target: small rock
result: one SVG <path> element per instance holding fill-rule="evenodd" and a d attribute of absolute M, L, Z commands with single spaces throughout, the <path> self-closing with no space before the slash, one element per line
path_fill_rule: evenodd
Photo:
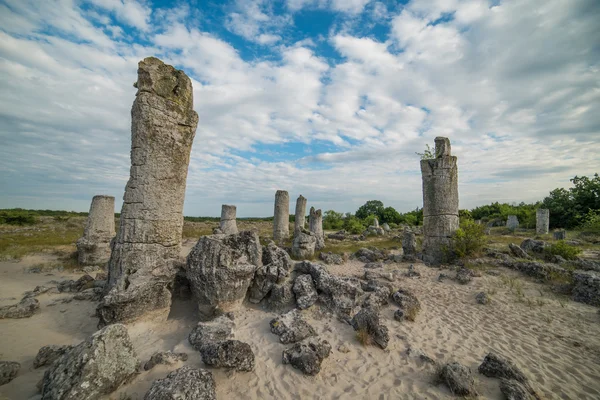
<path fill-rule="evenodd" d="M 446 274 L 442 273 L 440 273 L 437 279 L 440 283 L 441 282 L 446 279 L 447 279 L 451 278 Z"/>
<path fill-rule="evenodd" d="M 40 308 L 39 301 L 32 297 L 24 297 L 19 303 L 12 305 L 0 307 L 0 319 L 8 318 L 12 318 L 17 319 L 30 317 L 36 313 Z"/>
<path fill-rule="evenodd" d="M 403 312 L 403 317 L 410 321 L 414 321 L 417 315 L 421 308 L 420 303 L 416 296 L 409 290 L 405 289 L 398 289 L 392 296 L 393 301 L 397 304 Z"/>
<path fill-rule="evenodd" d="M 476 396 L 477 394 L 474 386 L 475 382 L 470 369 L 456 362 L 455 362 L 444 365 L 439 372 L 439 380 L 449 387 L 450 391 L 455 395 L 464 396 Z"/>
<path fill-rule="evenodd" d="M 349 353 L 351 351 L 348 346 L 344 343 L 338 347 L 338 351 L 342 353 Z"/>
<path fill-rule="evenodd" d="M 476 295 L 476 299 L 477 303 L 484 305 L 485 305 L 489 304 L 491 300 L 490 296 L 486 293 L 485 292 L 481 292 Z"/>
<path fill-rule="evenodd" d="M 344 263 L 344 259 L 341 255 L 329 252 L 321 252 L 319 255 L 319 259 L 329 265 L 335 264 L 336 265 L 340 265 Z M 327 235 L 330 239 L 332 235 L 336 234 Z"/>
<path fill-rule="evenodd" d="M 280 336 L 280 342 L 284 344 L 293 343 L 297 342 L 312 336 L 316 336 L 316 332 L 310 324 L 304 320 L 298 310 L 292 310 L 270 321 L 271 332 L 279 336 Z"/>
<path fill-rule="evenodd" d="M 150 360 L 146 362 L 144 366 L 144 370 L 148 371 L 158 364 L 167 365 L 173 365 L 180 361 L 187 361 L 188 357 L 187 353 L 175 353 L 171 351 L 164 352 L 159 352 L 155 353 L 151 356 Z"/>
<path fill-rule="evenodd" d="M 370 262 L 366 264 L 365 263 L 364 268 L 368 269 L 372 269 L 383 268 L 383 263 L 381 262 Z"/>
<path fill-rule="evenodd" d="M 222 315 L 210 321 L 206 322 L 199 322 L 189 335 L 188 339 L 191 345 L 198 351 L 207 343 L 223 341 L 232 337 L 233 333 L 234 323 L 228 316 Z"/>
<path fill-rule="evenodd" d="M 399 309 L 395 311 L 394 315 L 394 319 L 399 322 L 401 322 L 405 320 L 405 314 L 403 310 Z"/>
<path fill-rule="evenodd" d="M 216 400 L 215 382 L 211 372 L 201 369 L 194 368 L 190 366 L 185 366 L 172 372 L 165 378 L 154 381 L 150 389 L 144 397 L 144 400 L 184 400 L 188 399 L 192 400 Z"/>
<path fill-rule="evenodd" d="M 236 340 L 227 340 L 218 342 L 211 342 L 203 344 L 199 350 L 203 361 L 207 366 L 216 367 L 232 368 L 237 371 L 250 371 L 254 370 L 255 364 L 255 356 L 250 346 L 246 343 Z"/>
<path fill-rule="evenodd" d="M 515 365 L 509 360 L 493 352 L 489 352 L 485 357 L 478 369 L 479 373 L 491 378 L 498 378 L 511 379 L 528 385 L 528 379 L 516 365 Z"/>
<path fill-rule="evenodd" d="M 472 280 L 473 274 L 471 270 L 466 268 L 461 268 L 456 272 L 456 276 L 455 279 L 461 284 L 467 284 L 471 282 Z"/>
<path fill-rule="evenodd" d="M 19 371 L 21 366 L 19 362 L 5 361 L 0 361 L 0 386 L 8 383 L 14 379 L 17 375 Z"/>
<path fill-rule="evenodd" d="M 71 350 L 74 346 L 66 345 L 48 345 L 41 348 L 35 358 L 33 364 L 34 368 L 40 368 L 40 367 L 52 364 L 54 361 L 67 352 Z"/>
<path fill-rule="evenodd" d="M 509 243 L 509 248 L 513 255 L 518 258 L 531 259 L 531 258 L 524 249 L 512 243 Z"/>
<path fill-rule="evenodd" d="M 502 379 L 500 383 L 500 389 L 504 396 L 505 400 L 537 400 L 530 392 L 527 386 L 515 380 L 511 379 Z"/>
<path fill-rule="evenodd" d="M 421 274 L 413 267 L 415 266 L 411 264 L 408 268 L 408 270 L 405 275 L 405 276 L 410 277 L 421 277 Z"/>
<path fill-rule="evenodd" d="M 330 355 L 331 349 L 331 345 L 325 340 L 321 340 L 315 337 L 311 337 L 295 344 L 291 347 L 283 351 L 282 357 L 283 359 L 283 364 L 291 364 L 294 368 L 298 369 L 306 375 L 315 375 L 320 372 L 322 361 Z"/>
<path fill-rule="evenodd" d="M 387 347 L 389 340 L 389 336 L 388 329 L 385 325 L 381 324 L 378 312 L 370 308 L 363 308 L 351 319 L 351 324 L 356 332 L 360 332 L 362 331 L 370 336 L 373 342 L 383 349 Z"/>
<path fill-rule="evenodd" d="M 532 251 L 532 252 L 540 254 L 544 252 L 544 250 L 547 245 L 544 241 L 541 240 L 527 239 L 520 244 L 521 249 L 522 249 L 526 251 Z"/>
<path fill-rule="evenodd" d="M 365 269 L 364 279 L 368 281 L 370 280 L 383 279 L 387 280 L 391 282 L 395 280 L 394 275 L 393 273 L 389 272 L 379 271 L 377 270 Z"/>
<path fill-rule="evenodd" d="M 315 288 L 311 275 L 307 274 L 303 274 L 305 275 L 300 275 L 296 278 L 292 289 L 295 295 L 298 308 L 302 309 L 306 309 L 313 305 L 318 299 L 318 294 Z"/>

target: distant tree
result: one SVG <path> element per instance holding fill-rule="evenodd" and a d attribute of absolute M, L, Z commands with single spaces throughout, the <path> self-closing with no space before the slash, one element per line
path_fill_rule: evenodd
<path fill-rule="evenodd" d="M 369 200 L 362 206 L 356 211 L 355 216 L 360 219 L 366 219 L 370 215 L 374 215 L 380 219 L 384 208 L 384 204 L 378 200 Z"/>
<path fill-rule="evenodd" d="M 381 222 L 390 224 L 391 223 L 398 224 L 404 221 L 404 219 L 402 215 L 392 207 L 390 206 L 391 207 L 387 207 L 382 210 L 381 218 Z"/>
<path fill-rule="evenodd" d="M 327 230 L 338 230 L 343 228 L 344 223 L 343 214 L 336 212 L 333 210 L 329 210 L 324 213 L 323 222 L 323 228 Z"/>

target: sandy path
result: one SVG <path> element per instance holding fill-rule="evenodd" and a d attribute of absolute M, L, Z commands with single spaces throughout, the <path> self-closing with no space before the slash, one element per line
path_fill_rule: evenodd
<path fill-rule="evenodd" d="M 596 308 L 569 301 L 563 305 L 546 295 L 539 297 L 542 286 L 520 276 L 526 298 L 544 301 L 542 306 L 519 302 L 515 293 L 497 277 L 485 275 L 464 286 L 451 281 L 437 282 L 438 270 L 416 265 L 422 278 L 402 278 L 396 282 L 397 287 L 411 288 L 420 299 L 423 308 L 415 323 L 393 321 L 394 306 L 383 308 L 382 316 L 390 331 L 390 345 L 385 351 L 375 347 L 364 347 L 357 342 L 351 327 L 319 312 L 316 307 L 303 313 L 322 337 L 332 344 L 333 354 L 324 361 L 321 373 L 315 377 L 305 377 L 290 366 L 281 364 L 281 353 L 285 348 L 269 330 L 269 322 L 276 314 L 248 306 L 236 314 L 235 338 L 251 344 L 256 356 L 256 369 L 249 374 L 214 370 L 218 399 L 292 399 L 323 398 L 384 399 L 439 399 L 454 398 L 445 387 L 431 385 L 434 367 L 407 353 L 409 347 L 420 349 L 438 362 L 460 361 L 475 371 L 487 352 L 494 349 L 513 359 L 530 378 L 536 389 L 547 399 L 600 399 L 600 319 Z M 43 369 L 32 370 L 32 361 L 39 348 L 47 344 L 76 344 L 95 331 L 97 319 L 92 317 L 96 304 L 81 300 L 48 308 L 49 301 L 63 295 L 44 295 L 39 297 L 42 311 L 28 320 L 0 320 L 0 352 L 2 360 L 16 360 L 24 365 L 15 381 L 0 387 L 0 394 L 10 399 L 36 398 L 35 383 L 43 376 Z M 185 364 L 203 366 L 199 354 L 187 343 L 187 336 L 197 320 L 191 302 L 175 301 L 168 323 L 140 322 L 128 327 L 140 359 L 145 362 L 154 351 L 169 350 L 188 352 L 189 358 Z M 20 296 L 25 291 L 53 279 L 67 279 L 59 275 L 26 274 L 20 273 L 23 263 L 0 263 L 0 297 Z M 181 364 L 171 367 L 159 366 L 148 372 L 143 372 L 133 382 L 106 398 L 117 400 L 123 398 L 142 399 L 154 379 L 163 377 Z M 481 398 L 502 399 L 497 382 L 475 373 Z M 352 263 L 331 268 L 333 273 L 360 275 L 362 266 Z M 476 304 L 475 295 L 481 290 L 494 292 L 490 306 Z M 386 269 L 405 269 L 407 264 L 389 264 Z M 345 354 L 337 349 L 344 343 L 351 350 Z M 504 275 L 512 275 L 513 271 L 501 270 Z"/>

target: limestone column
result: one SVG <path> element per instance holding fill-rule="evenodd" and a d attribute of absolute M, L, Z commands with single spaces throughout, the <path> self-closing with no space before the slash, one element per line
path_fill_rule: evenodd
<path fill-rule="evenodd" d="M 273 232 L 273 237 L 275 242 L 279 244 L 289 238 L 289 195 L 287 191 L 277 190 L 275 197 L 274 211 Z"/>
<path fill-rule="evenodd" d="M 457 158 L 451 155 L 450 139 L 438 136 L 435 140 L 435 159 L 427 159 L 420 162 L 422 176 L 423 198 L 423 260 L 433 264 L 438 264 L 444 261 L 451 246 L 451 238 L 453 234 L 459 227 L 459 218 L 458 213 L 459 207 Z"/>
<path fill-rule="evenodd" d="M 76 243 L 78 255 L 78 261 L 80 265 L 99 265 L 104 264 L 109 260 L 111 252 L 110 246 L 110 242 L 115 235 L 115 219 L 114 208 L 115 198 L 112 196 L 98 195 L 93 197 L 83 235 Z"/>
<path fill-rule="evenodd" d="M 294 230 L 295 232 L 301 230 L 300 228 L 305 228 L 305 219 L 306 211 L 307 199 L 300 195 L 296 201 L 295 216 L 295 223 Z"/>
<path fill-rule="evenodd" d="M 222 210 L 221 214 L 220 227 L 221 231 L 225 234 L 234 234 L 238 233 L 236 222 L 236 205 L 222 205 Z"/>
<path fill-rule="evenodd" d="M 509 215 L 507 219 L 506 227 L 510 230 L 513 231 L 519 227 L 519 223 L 518 219 L 516 215 Z"/>
<path fill-rule="evenodd" d="M 315 249 L 319 250 L 325 247 L 324 239 L 324 235 L 322 223 L 322 214 L 321 210 L 315 210 L 314 207 L 311 207 L 309 215 L 309 230 L 315 234 L 316 242 Z"/>
<path fill-rule="evenodd" d="M 549 220 L 550 214 L 549 209 L 536 209 L 536 232 L 538 235 L 547 234 L 549 233 Z"/>
<path fill-rule="evenodd" d="M 171 294 L 167 287 L 173 280 L 176 270 L 175 265 L 179 258 L 183 225 L 183 209 L 187 175 L 191 149 L 198 121 L 198 115 L 193 109 L 193 93 L 191 80 L 182 72 L 153 57 L 149 57 L 138 63 L 138 80 L 134 86 L 138 89 L 131 113 L 132 119 L 132 137 L 130 178 L 126 186 L 120 220 L 120 230 L 114 242 L 109 264 L 107 293 L 97 310 L 101 325 L 134 320 L 152 311 L 152 316 L 166 319 L 171 303 Z"/>

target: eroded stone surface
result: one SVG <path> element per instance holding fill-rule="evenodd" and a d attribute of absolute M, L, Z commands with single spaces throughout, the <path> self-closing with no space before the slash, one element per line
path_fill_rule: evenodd
<path fill-rule="evenodd" d="M 0 386 L 8 383 L 14 379 L 17 375 L 21 367 L 20 363 L 16 362 L 8 361 L 0 361 Z"/>
<path fill-rule="evenodd" d="M 296 201 L 295 216 L 294 233 L 300 229 L 305 229 L 305 222 L 307 199 L 301 195 L 300 195 Z"/>
<path fill-rule="evenodd" d="M 315 211 L 314 207 L 311 207 L 309 215 L 309 228 L 310 232 L 314 233 L 315 239 L 316 239 L 315 250 L 319 250 L 325 247 L 324 236 L 322 221 L 322 212 L 320 209 Z"/>
<path fill-rule="evenodd" d="M 296 277 L 293 287 L 293 291 L 295 295 L 297 307 L 301 309 L 306 309 L 312 306 L 318 299 L 318 294 L 315 288 L 311 275 L 307 274 L 303 274 Z"/>
<path fill-rule="evenodd" d="M 83 236 L 76 242 L 78 257 L 78 263 L 81 265 L 97 265 L 106 263 L 110 258 L 111 252 L 110 243 L 115 235 L 115 219 L 114 206 L 115 198 L 111 196 L 98 195 L 93 197 L 86 223 Z"/>
<path fill-rule="evenodd" d="M 198 351 L 207 343 L 223 341 L 227 340 L 233 337 L 233 333 L 234 323 L 232 319 L 225 315 L 217 317 L 210 321 L 203 321 L 199 322 L 189 335 L 188 339 L 191 345 Z"/>
<path fill-rule="evenodd" d="M 250 371 L 254 370 L 255 364 L 255 357 L 250 346 L 246 343 L 236 340 L 228 340 L 217 342 L 210 342 L 202 346 L 199 351 L 203 361 L 207 366 L 221 368 L 230 368 L 239 371 Z"/>
<path fill-rule="evenodd" d="M 374 343 L 384 350 L 387 346 L 389 341 L 388 329 L 385 325 L 381 324 L 378 312 L 372 308 L 362 308 L 352 319 L 351 323 L 355 331 L 363 331 L 371 337 Z"/>
<path fill-rule="evenodd" d="M 33 364 L 34 368 L 38 368 L 52 364 L 54 361 L 67 352 L 71 350 L 74 346 L 66 345 L 48 345 L 41 348 L 35 358 Z"/>
<path fill-rule="evenodd" d="M 10 318 L 17 319 L 24 318 L 28 318 L 35 314 L 40 308 L 39 301 L 32 297 L 24 297 L 19 303 L 12 305 L 0 307 L 0 319 Z"/>
<path fill-rule="evenodd" d="M 271 332 L 279 336 L 280 342 L 284 344 L 294 343 L 300 341 L 309 337 L 316 336 L 316 332 L 312 326 L 302 318 L 302 316 L 298 310 L 292 310 L 277 317 L 270 321 L 270 326 Z"/>
<path fill-rule="evenodd" d="M 223 204 L 222 207 L 220 223 L 220 227 L 221 233 L 226 234 L 237 234 L 238 232 L 236 221 L 236 205 L 227 205 Z"/>
<path fill-rule="evenodd" d="M 274 242 L 270 242 L 267 246 L 263 246 L 262 257 L 262 266 L 257 269 L 249 291 L 249 301 L 253 303 L 258 303 L 269 295 L 274 285 L 283 283 L 289 277 L 289 273 L 292 268 L 292 260 L 285 250 L 277 246 Z"/>
<path fill-rule="evenodd" d="M 299 229 L 295 233 L 292 245 L 292 254 L 294 258 L 301 260 L 311 259 L 314 257 L 314 253 L 316 249 L 317 241 L 316 235 L 312 232 L 308 231 L 304 229 Z"/>
<path fill-rule="evenodd" d="M 550 211 L 549 209 L 536 209 L 536 232 L 538 235 L 549 234 L 549 229 Z"/>
<path fill-rule="evenodd" d="M 283 364 L 290 364 L 295 368 L 307 375 L 317 375 L 320 371 L 323 360 L 329 356 L 331 352 L 331 345 L 325 340 L 321 340 L 316 337 L 311 337 L 295 344 L 291 347 L 283 351 Z"/>
<path fill-rule="evenodd" d="M 144 400 L 216 400 L 215 382 L 211 372 L 201 369 L 194 368 L 190 366 L 185 366 L 170 373 L 166 378 L 157 380 L 153 383 L 151 388 L 145 395 Z"/>
<path fill-rule="evenodd" d="M 153 57 L 149 57 L 139 62 L 137 86 L 138 90 L 132 109 L 132 144 L 130 177 L 126 187 L 121 211 L 119 232 L 113 243 L 108 269 L 107 294 L 98 308 L 100 325 L 134 320 L 151 311 L 166 318 L 171 302 L 171 295 L 166 286 L 173 281 L 176 270 L 175 264 L 179 257 L 183 225 L 183 206 L 190 153 L 198 122 L 198 115 L 193 109 L 193 93 L 191 80 L 182 72 Z"/>
<path fill-rule="evenodd" d="M 516 215 L 509 215 L 507 221 L 506 226 L 509 230 L 513 231 L 519 227 L 519 223 L 518 219 Z"/>
<path fill-rule="evenodd" d="M 451 392 L 456 395 L 463 396 L 473 396 L 477 395 L 475 388 L 475 382 L 470 369 L 457 362 L 453 362 L 445 365 L 441 368 L 439 378 L 443 383 L 447 385 Z"/>
<path fill-rule="evenodd" d="M 289 195 L 287 191 L 277 190 L 275 197 L 274 211 L 273 232 L 273 239 L 276 243 L 280 244 L 289 238 Z"/>
<path fill-rule="evenodd" d="M 149 370 L 160 364 L 165 365 L 173 365 L 180 361 L 185 361 L 188 359 L 188 355 L 185 353 L 175 353 L 171 351 L 167 351 L 165 352 L 160 352 L 154 353 L 151 357 L 149 361 L 144 364 L 144 370 L 148 371 Z"/>

